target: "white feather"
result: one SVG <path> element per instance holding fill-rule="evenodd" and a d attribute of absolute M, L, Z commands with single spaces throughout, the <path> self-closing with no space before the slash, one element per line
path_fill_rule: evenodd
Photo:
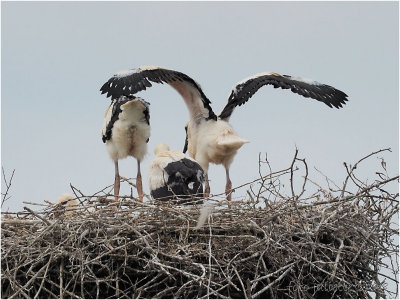
<path fill-rule="evenodd" d="M 214 208 L 214 205 L 210 202 L 204 204 L 200 211 L 200 214 L 198 219 L 197 224 L 194 228 L 195 229 L 200 229 L 205 223 L 211 214 Z"/>
<path fill-rule="evenodd" d="M 112 130 L 112 135 L 111 139 L 106 141 L 107 150 L 112 160 L 114 161 L 125 158 L 128 156 L 132 156 L 141 161 L 147 152 L 147 140 L 150 136 L 150 125 L 145 121 L 145 117 L 143 113 L 144 105 L 140 100 L 136 99 L 121 105 L 121 112 L 119 115 L 118 119 L 114 124 Z M 110 106 L 106 113 L 106 115 L 102 132 L 104 135 L 107 124 L 111 121 L 112 110 Z"/>
<path fill-rule="evenodd" d="M 56 204 L 61 205 L 65 205 L 65 214 L 63 215 L 67 216 L 71 215 L 76 210 L 78 206 L 78 202 L 75 196 L 71 194 L 67 193 L 64 193 L 59 196 L 56 202 Z"/>
<path fill-rule="evenodd" d="M 221 164 L 228 168 L 239 148 L 246 143 L 250 142 L 239 137 L 228 122 L 219 119 L 216 121 L 211 120 L 202 122 L 198 125 L 190 121 L 188 125 L 188 134 L 189 142 L 188 149 L 190 156 L 195 158 L 206 173 L 210 162 L 216 164 Z"/>
<path fill-rule="evenodd" d="M 123 70 L 118 72 L 113 76 L 116 77 L 126 77 L 131 75 L 135 73 L 137 73 L 141 70 L 137 69 L 131 69 L 129 70 Z M 112 82 L 110 85 L 111 86 Z"/>
<path fill-rule="evenodd" d="M 270 75 L 281 76 L 283 76 L 279 74 L 274 72 L 262 72 L 248 77 L 236 83 L 236 84 L 233 88 L 234 91 L 236 91 L 237 86 L 242 84 L 250 80 L 263 76 Z"/>

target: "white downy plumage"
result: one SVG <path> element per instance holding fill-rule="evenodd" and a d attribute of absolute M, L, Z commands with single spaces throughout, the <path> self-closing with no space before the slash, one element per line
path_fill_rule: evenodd
<path fill-rule="evenodd" d="M 115 165 L 115 175 L 114 190 L 115 200 L 118 200 L 120 185 L 120 178 L 118 165 L 118 161 L 129 156 L 136 158 L 138 171 L 137 172 L 136 183 L 140 202 L 143 200 L 142 178 L 140 168 L 140 163 L 147 152 L 147 145 L 150 135 L 149 112 L 149 104 L 140 98 L 134 97 L 127 97 L 123 96 L 113 100 L 106 112 L 102 130 L 102 136 L 109 154 Z"/>
<path fill-rule="evenodd" d="M 70 217 L 77 209 L 79 203 L 74 195 L 68 193 L 64 193 L 59 196 L 56 202 L 57 205 L 62 206 L 63 209 L 56 213 L 56 217 L 57 216 L 63 215 L 65 217 Z"/>

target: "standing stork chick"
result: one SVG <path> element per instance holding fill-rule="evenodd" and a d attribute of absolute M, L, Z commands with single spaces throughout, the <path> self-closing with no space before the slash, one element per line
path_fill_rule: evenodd
<path fill-rule="evenodd" d="M 182 152 L 175 150 L 171 152 L 169 146 L 161 142 L 154 150 L 155 156 L 151 163 L 148 176 L 149 187 L 151 195 L 154 199 L 166 201 L 173 200 L 178 200 L 178 203 L 192 202 L 195 198 L 199 198 L 203 196 L 203 190 L 204 172 L 201 166 L 194 160 L 185 156 Z"/>
<path fill-rule="evenodd" d="M 78 201 L 74 195 L 68 193 L 64 193 L 59 196 L 56 202 L 57 205 L 62 207 L 55 213 L 56 218 L 57 216 L 63 215 L 64 217 L 68 217 L 72 215 L 77 209 L 78 205 Z"/>
<path fill-rule="evenodd" d="M 225 192 L 228 200 L 231 200 L 232 188 L 232 184 L 229 173 L 230 166 L 237 152 L 245 143 L 249 143 L 249 141 L 242 138 L 236 133 L 229 123 L 219 119 L 217 122 L 204 122 L 198 125 L 188 122 L 185 128 L 186 134 L 186 139 L 183 152 L 188 151 L 190 156 L 196 159 L 203 168 L 205 172 L 205 196 L 208 197 L 210 193 L 210 189 L 208 177 L 208 173 L 209 163 L 219 164 L 224 166 L 226 175 L 226 181 Z"/>
<path fill-rule="evenodd" d="M 137 170 L 136 185 L 140 202 L 143 201 L 143 197 L 142 178 L 140 168 L 141 161 L 147 152 L 147 145 L 150 135 L 150 122 L 149 103 L 139 97 L 131 96 L 122 96 L 113 99 L 106 112 L 102 132 L 102 140 L 106 145 L 109 155 L 114 162 L 115 168 L 114 195 L 117 202 L 120 189 L 120 179 L 118 161 L 129 156 L 135 157 L 137 161 Z"/>
<path fill-rule="evenodd" d="M 198 162 L 205 172 L 205 197 L 209 196 L 208 168 L 209 163 L 222 164 L 226 171 L 226 189 L 227 199 L 231 201 L 231 182 L 229 176 L 229 168 L 238 149 L 247 141 L 238 137 L 229 123 L 230 116 L 236 107 L 244 104 L 263 86 L 271 85 L 275 88 L 287 89 L 306 98 L 310 98 L 321 102 L 330 107 L 341 108 L 348 100 L 345 93 L 331 86 L 309 79 L 287 75 L 283 75 L 273 72 L 265 72 L 254 75 L 239 82 L 233 87 L 227 102 L 221 113 L 216 116 L 211 107 L 211 102 L 204 93 L 197 82 L 184 73 L 155 66 L 145 66 L 138 68 L 118 73 L 109 79 L 100 89 L 102 93 L 107 93 L 107 97 L 114 99 L 124 95 L 133 95 L 152 86 L 152 83 L 167 83 L 180 94 L 188 108 L 190 119 L 186 127 L 187 134 L 184 151 L 189 150 L 189 155 Z"/>

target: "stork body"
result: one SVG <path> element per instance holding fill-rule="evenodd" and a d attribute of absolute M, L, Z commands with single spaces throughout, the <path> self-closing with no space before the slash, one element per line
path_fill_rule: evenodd
<path fill-rule="evenodd" d="M 231 115 L 235 108 L 245 103 L 263 86 L 271 85 L 275 88 L 289 89 L 294 93 L 301 95 L 306 98 L 311 98 L 324 103 L 330 107 L 341 108 L 348 100 L 346 94 L 331 86 L 319 83 L 313 80 L 270 72 L 257 74 L 241 81 L 233 87 L 227 103 L 221 113 L 217 116 L 210 107 L 211 102 L 203 92 L 199 84 L 187 75 L 180 72 L 159 67 L 148 66 L 118 73 L 109 79 L 101 88 L 102 93 L 107 93 L 107 97 L 117 98 L 123 95 L 133 95 L 152 86 L 151 82 L 160 83 L 167 83 L 175 89 L 183 98 L 189 111 L 190 119 L 186 127 L 186 139 L 184 151 L 189 150 L 190 156 L 197 160 L 205 172 L 205 196 L 209 197 L 208 169 L 209 163 L 222 164 L 226 171 L 226 183 L 225 192 L 229 201 L 231 197 L 231 181 L 229 175 L 229 168 L 238 149 L 248 141 L 238 136 L 228 122 Z"/>
<path fill-rule="evenodd" d="M 164 201 L 169 200 L 178 200 L 177 203 L 193 203 L 194 200 L 203 196 L 203 190 L 204 172 L 201 166 L 194 160 L 185 156 L 182 152 L 174 150 L 175 151 L 170 151 L 168 145 L 161 143 L 154 149 L 155 157 L 151 163 L 148 176 L 149 185 L 151 196 L 155 199 Z"/>
<path fill-rule="evenodd" d="M 209 163 L 220 165 L 223 165 L 226 171 L 226 180 L 225 193 L 230 198 L 232 185 L 229 174 L 229 168 L 239 148 L 244 144 L 250 142 L 237 135 L 231 125 L 227 122 L 218 118 L 217 120 L 202 120 L 199 125 L 195 122 L 189 121 L 186 128 L 187 138 L 187 148 L 189 155 L 195 159 L 201 166 L 205 172 L 205 193 L 208 197 L 210 190 L 208 175 Z M 186 152 L 186 146 L 183 151 Z"/>
<path fill-rule="evenodd" d="M 115 169 L 114 194 L 116 200 L 118 200 L 120 185 L 120 179 L 118 161 L 129 156 L 136 158 L 137 162 L 137 171 L 136 184 L 140 202 L 143 200 L 142 178 L 140 168 L 140 164 L 142 160 L 147 152 L 147 145 L 150 135 L 150 126 L 149 103 L 140 98 L 131 96 L 122 96 L 116 99 L 113 99 L 105 114 L 105 118 L 102 130 L 102 139 L 106 146 L 111 159 L 114 161 Z"/>

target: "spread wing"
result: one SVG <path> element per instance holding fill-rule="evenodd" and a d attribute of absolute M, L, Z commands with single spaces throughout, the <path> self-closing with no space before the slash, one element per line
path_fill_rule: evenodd
<path fill-rule="evenodd" d="M 145 66 L 139 68 L 120 72 L 111 77 L 101 88 L 100 91 L 113 99 L 119 98 L 121 96 L 131 96 L 152 86 L 152 83 L 166 83 L 173 87 L 181 95 L 185 102 L 191 115 L 191 119 L 201 118 L 216 119 L 216 116 L 212 110 L 210 101 L 203 92 L 199 84 L 186 74 L 176 71 L 154 66 Z"/>
<path fill-rule="evenodd" d="M 331 86 L 320 83 L 316 81 L 299 77 L 294 77 L 287 75 L 281 75 L 277 73 L 261 73 L 240 82 L 234 87 L 229 97 L 228 102 L 219 116 L 222 119 L 228 120 L 236 106 L 239 106 L 245 103 L 262 87 L 266 85 L 271 85 L 275 88 L 289 89 L 293 92 L 303 96 L 307 98 L 311 98 L 322 102 L 331 107 L 341 108 L 348 100 L 345 93 Z"/>

